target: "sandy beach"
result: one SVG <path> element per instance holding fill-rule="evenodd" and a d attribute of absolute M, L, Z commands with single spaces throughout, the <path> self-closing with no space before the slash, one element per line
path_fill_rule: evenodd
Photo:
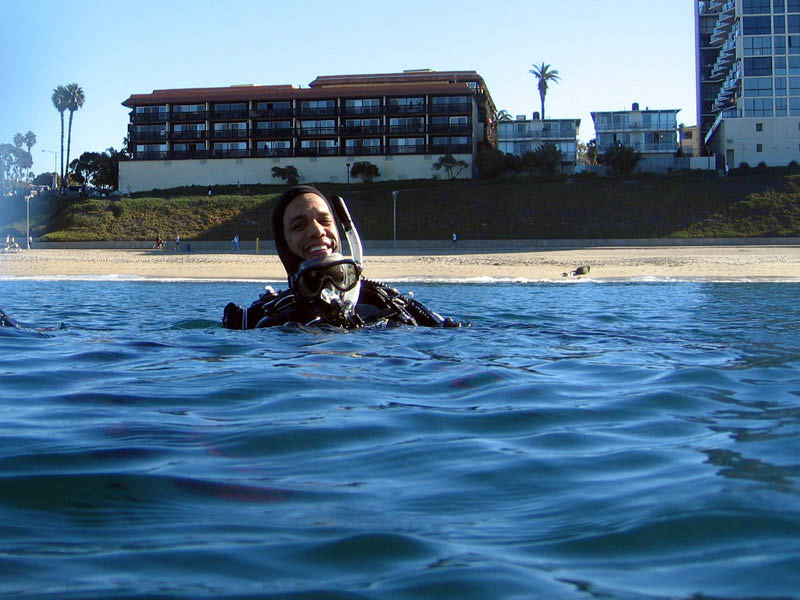
<path fill-rule="evenodd" d="M 365 258 L 365 276 L 387 281 L 424 279 L 463 280 L 487 278 L 537 280 L 561 280 L 563 273 L 582 265 L 591 266 L 591 279 L 647 278 L 682 279 L 704 278 L 733 279 L 800 280 L 800 246 L 660 246 L 656 247 L 603 247 L 499 252 L 387 250 L 369 252 Z M 276 255 L 250 252 L 180 252 L 164 250 L 32 249 L 13 252 L 0 251 L 0 277 L 91 277 L 104 276 L 164 278 L 255 280 L 284 280 L 286 275 Z"/>

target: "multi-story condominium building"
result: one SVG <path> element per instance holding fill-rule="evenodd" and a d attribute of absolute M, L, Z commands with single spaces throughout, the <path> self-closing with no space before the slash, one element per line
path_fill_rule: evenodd
<path fill-rule="evenodd" d="M 149 94 L 134 94 L 122 103 L 131 109 L 128 139 L 129 160 L 120 164 L 120 189 L 142 190 L 189 185 L 209 185 L 231 183 L 281 183 L 272 177 L 272 167 L 295 166 L 302 181 L 346 181 L 351 164 L 358 161 L 370 161 L 380 169 L 380 180 L 430 178 L 437 174 L 431 167 L 438 158 L 448 153 L 468 164 L 462 176 L 471 177 L 480 144 L 494 145 L 494 104 L 482 78 L 474 71 L 441 72 L 420 70 L 392 74 L 320 76 L 304 88 L 287 85 L 260 86 L 250 85 L 213 88 L 156 90 Z"/>
<path fill-rule="evenodd" d="M 663 158 L 673 156 L 678 149 L 677 138 L 677 117 L 678 109 L 652 110 L 648 108 L 640 110 L 638 103 L 633 103 L 630 111 L 591 112 L 595 128 L 597 149 L 599 155 L 619 144 L 633 148 L 641 153 L 644 158 Z"/>
<path fill-rule="evenodd" d="M 680 124 L 678 125 L 679 147 L 679 153 L 684 156 L 693 157 L 697 157 L 702 155 L 702 146 L 700 142 L 699 128 L 697 125 L 691 126 L 687 126 Z"/>
<path fill-rule="evenodd" d="M 696 34 L 697 112 L 704 152 L 717 155 L 717 168 L 733 168 L 745 163 L 755 165 L 763 162 L 770 166 L 785 165 L 794 160 L 800 160 L 800 0 L 696 0 L 695 24 Z"/>
<path fill-rule="evenodd" d="M 498 121 L 497 126 L 497 141 L 498 149 L 505 153 L 521 157 L 526 153 L 534 150 L 539 146 L 546 143 L 552 143 L 562 151 L 562 170 L 571 171 L 577 163 L 577 138 L 579 133 L 580 119 L 540 119 L 538 112 L 533 112 L 533 119 L 528 119 L 526 115 L 517 115 L 515 121 Z"/>

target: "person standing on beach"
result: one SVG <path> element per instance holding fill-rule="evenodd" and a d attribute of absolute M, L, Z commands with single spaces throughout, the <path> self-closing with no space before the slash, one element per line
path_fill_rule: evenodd
<path fill-rule="evenodd" d="M 180 235 L 178 234 L 176 234 L 175 241 L 175 249 L 176 251 L 180 250 Z"/>
<path fill-rule="evenodd" d="M 453 231 L 452 238 L 452 243 L 454 249 L 457 245 L 457 234 L 454 232 Z"/>
<path fill-rule="evenodd" d="M 236 234 L 233 239 L 233 250 L 239 250 L 239 238 L 238 234 Z"/>

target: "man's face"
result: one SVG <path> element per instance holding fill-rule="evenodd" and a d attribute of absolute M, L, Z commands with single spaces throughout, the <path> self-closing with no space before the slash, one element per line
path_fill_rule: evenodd
<path fill-rule="evenodd" d="M 335 221 L 325 201 L 317 195 L 308 193 L 299 196 L 291 201 L 284 212 L 283 219 L 284 234 L 289 248 L 293 253 L 304 260 L 325 257 L 338 249 L 339 239 Z"/>

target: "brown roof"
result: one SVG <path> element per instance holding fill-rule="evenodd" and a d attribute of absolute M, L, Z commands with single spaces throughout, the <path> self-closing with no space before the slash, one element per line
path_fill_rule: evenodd
<path fill-rule="evenodd" d="M 289 85 L 279 85 L 265 86 L 255 85 L 208 88 L 194 88 L 155 90 L 149 94 L 133 94 L 121 104 L 126 107 L 170 103 L 218 102 L 260 100 L 319 99 L 341 97 L 367 97 L 379 95 L 411 95 L 431 93 L 439 93 L 447 95 L 474 93 L 465 83 L 450 83 L 440 80 L 412 83 L 386 83 L 359 81 L 349 85 L 326 85 L 322 87 L 300 88 Z"/>
<path fill-rule="evenodd" d="M 399 73 L 364 74 L 318 76 L 308 87 L 317 87 L 371 83 L 431 82 L 435 81 L 458 82 L 476 80 L 483 81 L 476 71 L 435 71 L 427 69 L 406 71 Z"/>

